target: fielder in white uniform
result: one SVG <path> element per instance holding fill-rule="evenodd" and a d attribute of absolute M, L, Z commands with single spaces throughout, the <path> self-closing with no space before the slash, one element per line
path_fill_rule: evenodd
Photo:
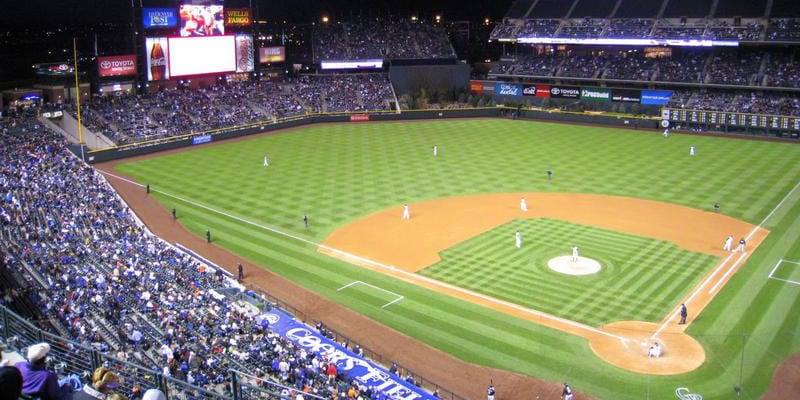
<path fill-rule="evenodd" d="M 669 136 L 669 128 L 668 128 L 664 130 L 663 136 L 666 138 L 670 137 Z"/>
<path fill-rule="evenodd" d="M 691 156 L 695 156 L 696 154 L 696 147 L 693 145 L 690 146 L 689 155 Z"/>
<path fill-rule="evenodd" d="M 526 212 L 528 211 L 528 207 L 525 198 L 521 198 L 520 201 L 520 207 L 521 211 Z"/>
<path fill-rule="evenodd" d="M 577 262 L 579 257 L 579 247 L 576 245 L 572 247 L 572 262 Z"/>
<path fill-rule="evenodd" d="M 264 156 L 263 162 L 263 166 L 266 167 L 270 166 L 269 165 L 269 158 L 268 156 Z"/>
<path fill-rule="evenodd" d="M 517 248 L 521 248 L 522 244 L 522 239 L 520 230 L 515 233 L 515 244 Z"/>
<path fill-rule="evenodd" d="M 732 249 L 733 237 L 731 236 L 727 237 L 727 238 L 724 243 L 723 250 L 727 251 L 731 251 Z"/>
<path fill-rule="evenodd" d="M 656 342 L 649 348 L 648 355 L 649 358 L 660 358 L 661 354 L 661 346 Z"/>
<path fill-rule="evenodd" d="M 438 154 L 438 145 L 434 145 L 433 148 L 433 155 L 435 158 Z"/>
<path fill-rule="evenodd" d="M 410 220 L 410 213 L 408 204 L 405 204 L 403 207 L 403 217 L 401 217 L 405 220 Z"/>

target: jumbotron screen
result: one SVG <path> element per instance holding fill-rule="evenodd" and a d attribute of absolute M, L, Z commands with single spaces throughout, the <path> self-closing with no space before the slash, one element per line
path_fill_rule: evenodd
<path fill-rule="evenodd" d="M 172 37 L 168 38 L 169 55 L 169 69 L 171 77 L 177 77 L 229 72 L 233 72 L 237 70 L 236 44 L 235 35 L 225 36 L 193 37 Z"/>
<path fill-rule="evenodd" d="M 224 25 L 224 7 L 221 5 L 204 5 L 182 4 L 179 9 L 180 25 L 180 36 L 216 36 L 225 34 Z"/>

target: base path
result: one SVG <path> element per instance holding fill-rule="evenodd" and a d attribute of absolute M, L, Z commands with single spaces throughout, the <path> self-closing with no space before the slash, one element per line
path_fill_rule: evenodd
<path fill-rule="evenodd" d="M 691 323 L 767 236 L 767 230 L 725 215 L 664 202 L 625 197 L 587 194 L 553 193 L 508 193 L 446 198 L 410 204 L 411 220 L 402 220 L 402 205 L 356 220 L 329 235 L 319 248 L 320 252 L 394 277 L 511 315 L 586 338 L 597 355 L 612 364 L 636 372 L 661 375 L 686 373 L 699 367 L 705 361 L 705 352 L 697 341 L 683 332 L 688 325 L 677 325 L 678 304 L 659 324 L 633 321 L 617 322 L 598 329 L 418 275 L 417 271 L 440 261 L 439 252 L 512 220 L 522 218 L 550 218 L 672 242 L 683 249 L 713 255 L 722 259 L 682 301 L 691 310 L 687 322 Z M 723 241 L 731 234 L 734 238 L 750 237 L 745 253 L 732 253 L 722 250 Z M 647 359 L 647 350 L 655 341 L 662 345 L 664 356 L 658 359 Z M 520 210 L 520 198 L 526 198 L 528 211 Z"/>

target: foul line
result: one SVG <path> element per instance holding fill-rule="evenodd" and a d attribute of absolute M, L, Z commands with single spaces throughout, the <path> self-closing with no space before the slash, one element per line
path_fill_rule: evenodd
<path fill-rule="evenodd" d="M 771 279 L 785 282 L 800 285 L 800 282 L 788 279 L 781 278 L 777 278 L 773 276 L 779 267 L 781 263 L 787 263 L 796 265 L 800 265 L 800 262 L 790 261 L 782 259 L 780 259 L 775 265 L 768 277 L 768 279 Z"/>
<path fill-rule="evenodd" d="M 354 281 L 337 289 L 337 292 L 355 285 L 357 284 L 361 284 L 384 292 L 389 293 L 397 297 L 397 298 L 381 307 L 383 309 L 404 299 L 405 297 L 396 293 L 380 287 L 375 285 L 370 284 L 359 280 L 360 281 Z"/>
<path fill-rule="evenodd" d="M 783 204 L 794 192 L 800 185 L 800 180 L 795 185 L 758 225 L 756 225 L 746 237 L 745 240 L 749 241 L 767 221 Z M 734 255 L 730 254 L 724 261 L 720 263 L 703 283 L 695 289 L 692 293 L 684 302 L 684 304 L 690 303 L 711 280 L 721 271 Z M 712 288 L 707 294 L 714 293 L 725 280 L 736 268 L 743 258 L 747 253 L 743 252 L 735 263 L 731 267 Z M 680 306 L 676 306 L 668 315 L 660 327 L 650 338 L 655 339 L 668 325 L 677 314 Z M 777 268 L 781 261 L 779 261 L 773 271 Z"/>
<path fill-rule="evenodd" d="M 405 280 L 413 283 L 417 280 L 466 295 L 479 298 L 488 302 L 502 305 L 530 315 L 568 325 L 586 331 L 614 338 L 624 342 L 630 340 L 624 337 L 612 334 L 584 324 L 562 318 L 536 310 L 523 307 L 519 305 L 485 295 L 419 275 L 388 265 L 368 259 L 322 244 L 266 226 L 258 224 L 240 217 L 223 212 L 202 204 L 173 195 L 169 193 L 151 188 L 151 192 L 157 192 L 162 194 L 217 214 L 223 215 L 246 224 L 256 227 L 318 247 L 380 268 L 385 269 L 404 276 Z M 146 186 L 126 178 L 105 171 L 97 170 L 101 173 L 139 187 Z"/>

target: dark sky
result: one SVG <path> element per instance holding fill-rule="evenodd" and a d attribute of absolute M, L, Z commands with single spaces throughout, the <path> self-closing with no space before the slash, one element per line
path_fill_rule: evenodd
<path fill-rule="evenodd" d="M 494 19 L 502 16 L 509 7 L 512 0 L 360 0 L 226 0 L 226 6 L 247 6 L 251 3 L 259 9 L 261 18 L 269 20 L 288 20 L 294 22 L 308 22 L 317 20 L 323 12 L 333 16 L 344 15 L 368 15 L 370 11 L 383 14 L 390 12 L 400 14 L 420 13 L 420 15 L 430 15 L 441 13 L 446 20 L 463 19 L 476 20 L 488 16 Z M 2 12 L 0 12 L 0 26 L 64 25 L 89 24 L 100 21 L 117 22 L 129 20 L 131 16 L 131 2 L 141 2 L 146 6 L 174 6 L 179 2 L 167 0 L 3 0 Z"/>

